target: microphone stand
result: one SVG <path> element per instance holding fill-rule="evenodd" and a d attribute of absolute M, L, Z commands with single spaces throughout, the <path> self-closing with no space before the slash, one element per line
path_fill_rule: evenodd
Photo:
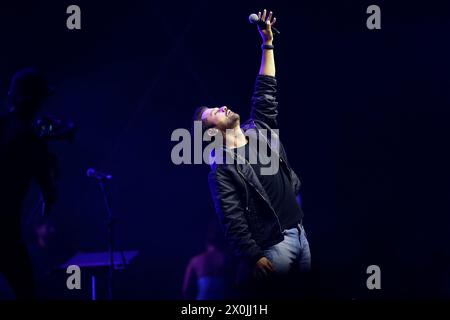
<path fill-rule="evenodd" d="M 114 222 L 113 215 L 103 179 L 98 179 L 98 183 L 102 193 L 105 207 L 107 212 L 107 223 L 108 243 L 109 261 L 110 259 L 108 278 L 107 282 L 108 292 L 108 300 L 113 300 L 113 275 L 115 266 L 114 263 Z"/>
<path fill-rule="evenodd" d="M 106 182 L 112 179 L 111 175 L 104 174 L 96 172 L 95 169 L 90 168 L 87 172 L 88 177 L 94 178 L 98 183 L 99 186 L 102 193 L 104 204 L 107 214 L 107 226 L 108 242 L 109 264 L 109 269 L 107 281 L 108 295 L 108 300 L 113 300 L 113 277 L 115 268 L 114 253 L 115 245 L 114 230 L 114 226 L 116 222 L 114 218 L 109 199 L 106 189 Z M 123 269 L 127 264 L 127 262 L 123 250 L 119 250 L 122 259 Z"/>

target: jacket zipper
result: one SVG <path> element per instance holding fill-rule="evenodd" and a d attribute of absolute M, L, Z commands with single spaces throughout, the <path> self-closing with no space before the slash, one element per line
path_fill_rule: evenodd
<path fill-rule="evenodd" d="M 274 215 L 276 217 L 279 228 L 281 234 L 283 234 L 282 227 L 281 229 L 281 224 L 277 215 L 275 211 L 268 200 L 261 194 L 257 188 L 250 183 L 256 191 L 261 197 L 269 206 L 269 207 Z M 244 180 L 245 182 L 246 180 L 244 176 L 240 171 L 237 167 L 237 169 L 238 173 L 241 175 Z M 249 210 L 248 207 L 248 202 L 247 205 L 247 210 Z M 246 192 L 248 192 L 247 190 L 246 188 Z M 248 200 L 248 195 L 247 198 Z"/>

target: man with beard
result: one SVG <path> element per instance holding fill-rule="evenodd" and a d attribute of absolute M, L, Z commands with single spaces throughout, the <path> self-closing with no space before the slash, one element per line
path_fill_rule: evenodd
<path fill-rule="evenodd" d="M 297 284 L 291 276 L 298 275 L 310 270 L 310 255 L 309 246 L 302 223 L 303 213 L 297 200 L 299 193 L 300 181 L 290 166 L 284 149 L 276 133 L 278 129 L 278 104 L 275 98 L 276 90 L 275 65 L 272 26 L 276 20 L 271 12 L 264 11 L 258 15 L 262 23 L 257 25 L 263 41 L 262 48 L 263 54 L 259 73 L 257 77 L 252 102 L 251 118 L 241 127 L 240 116 L 225 106 L 213 108 L 202 107 L 197 109 L 194 115 L 194 121 L 200 121 L 204 132 L 209 135 L 223 138 L 221 153 L 233 159 L 231 163 L 218 156 L 217 147 L 213 152 L 213 161 L 209 179 L 212 196 L 228 242 L 241 259 L 239 283 L 244 286 L 240 289 L 253 297 L 291 297 L 298 292 Z M 266 143 L 271 153 L 271 160 L 277 160 L 276 169 L 267 174 L 267 167 L 260 149 L 255 148 L 251 142 L 257 140 L 259 146 Z"/>

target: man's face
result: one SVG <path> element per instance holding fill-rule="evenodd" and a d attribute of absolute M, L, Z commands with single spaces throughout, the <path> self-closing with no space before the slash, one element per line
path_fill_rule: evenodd
<path fill-rule="evenodd" d="M 240 125 L 240 116 L 236 113 L 232 112 L 228 107 L 224 106 L 218 108 L 209 108 L 205 110 L 202 114 L 202 120 L 208 125 L 223 131 L 228 129 L 232 129 Z"/>

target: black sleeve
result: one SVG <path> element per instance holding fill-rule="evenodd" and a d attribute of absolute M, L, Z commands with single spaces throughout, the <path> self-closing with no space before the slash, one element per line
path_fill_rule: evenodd
<path fill-rule="evenodd" d="M 209 183 L 211 192 L 217 213 L 225 232 L 225 237 L 238 256 L 242 257 L 251 263 L 256 263 L 264 254 L 262 250 L 253 239 L 244 214 L 244 207 L 239 196 L 236 188 L 229 174 L 218 166 L 218 169 L 210 172 L 209 177 Z"/>
<path fill-rule="evenodd" d="M 277 118 L 278 112 L 278 103 L 276 100 L 276 91 L 277 83 L 276 78 L 272 76 L 262 75 L 258 75 L 256 79 L 254 91 L 252 99 L 252 103 L 251 118 L 255 120 L 259 120 L 265 122 L 270 128 L 274 129 L 278 128 Z"/>

